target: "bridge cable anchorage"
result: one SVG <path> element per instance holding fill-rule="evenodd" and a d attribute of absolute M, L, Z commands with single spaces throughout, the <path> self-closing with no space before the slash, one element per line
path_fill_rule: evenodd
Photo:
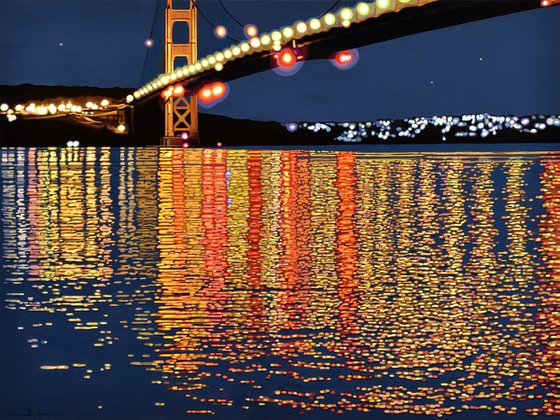
<path fill-rule="evenodd" d="M 154 14 L 152 22 L 151 30 L 150 31 L 150 35 L 148 39 L 151 40 L 153 39 L 153 35 L 155 28 L 156 21 L 158 16 L 158 11 L 161 0 L 156 0 L 156 5 L 154 10 Z M 142 70 L 140 76 L 139 85 L 141 85 L 148 59 L 150 48 L 146 48 L 146 51 L 143 65 Z"/>
<path fill-rule="evenodd" d="M 208 18 L 206 14 L 202 11 L 195 0 L 191 0 L 192 3 L 194 7 L 204 19 L 211 27 L 211 28 L 215 28 L 217 25 Z M 237 43 L 241 42 L 239 40 L 234 38 L 229 35 L 226 35 L 226 38 L 236 43 Z"/>

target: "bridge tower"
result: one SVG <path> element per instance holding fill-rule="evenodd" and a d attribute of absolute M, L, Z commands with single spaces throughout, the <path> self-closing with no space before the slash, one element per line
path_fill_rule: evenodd
<path fill-rule="evenodd" d="M 197 12 L 196 7 L 192 0 L 166 0 L 165 19 L 165 73 L 169 73 L 175 70 L 175 59 L 184 57 L 189 65 L 197 61 Z M 191 142 L 198 142 L 198 117 L 197 96 L 170 97 L 165 104 L 165 131 L 162 143 L 168 146 L 178 146 L 182 144 L 181 134 L 187 132 Z M 175 43 L 173 37 L 174 24 L 179 22 L 185 22 L 188 27 L 188 43 Z"/>

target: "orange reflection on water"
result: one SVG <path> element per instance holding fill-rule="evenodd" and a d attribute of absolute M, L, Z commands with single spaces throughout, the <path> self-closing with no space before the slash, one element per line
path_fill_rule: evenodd
<path fill-rule="evenodd" d="M 555 158 L 542 158 L 542 212 L 534 195 L 541 159 L 382 156 L 345 152 L 142 149 L 138 150 L 20 150 L 2 159 L 4 254 L 10 289 L 7 309 L 65 313 L 74 329 L 98 329 L 95 346 L 113 343 L 111 328 L 129 329 L 145 347 L 144 354 L 129 354 L 133 365 L 145 366 L 152 382 L 185 395 L 185 411 L 200 413 L 227 407 L 290 407 L 297 410 L 380 411 L 390 414 L 443 415 L 481 410 L 491 413 L 559 414 L 558 379 L 559 338 L 558 251 L 560 244 L 560 166 Z M 81 360 L 51 360 L 45 366 L 87 367 Z"/>

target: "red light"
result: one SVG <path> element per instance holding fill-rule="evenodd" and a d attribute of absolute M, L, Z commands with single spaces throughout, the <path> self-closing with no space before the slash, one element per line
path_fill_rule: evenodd
<path fill-rule="evenodd" d="M 336 54 L 335 59 L 336 62 L 341 65 L 346 65 L 354 60 L 354 54 L 350 51 L 343 51 Z"/>
<path fill-rule="evenodd" d="M 221 142 L 217 142 L 217 147 L 222 147 L 222 143 Z"/>
<path fill-rule="evenodd" d="M 182 132 L 181 134 L 181 138 L 184 140 L 186 140 L 190 137 L 189 136 L 187 132 Z"/>
<path fill-rule="evenodd" d="M 354 67 L 357 63 L 359 59 L 359 52 L 355 49 L 350 50 L 346 50 L 338 52 L 333 56 L 332 56 L 330 60 L 333 65 L 337 68 L 341 70 L 348 70 Z"/>
<path fill-rule="evenodd" d="M 541 3 L 541 7 L 547 7 L 551 5 L 551 1 L 549 0 L 542 0 Z"/>
<path fill-rule="evenodd" d="M 278 66 L 284 68 L 290 68 L 294 66 L 297 61 L 297 58 L 293 51 L 289 48 L 285 48 L 279 53 L 277 61 Z"/>
<path fill-rule="evenodd" d="M 187 142 L 183 142 L 182 145 L 183 148 L 187 148 L 189 147 L 189 143 Z"/>

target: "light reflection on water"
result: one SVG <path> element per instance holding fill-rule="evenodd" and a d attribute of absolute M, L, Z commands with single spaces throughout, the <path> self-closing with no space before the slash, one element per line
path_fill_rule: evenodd
<path fill-rule="evenodd" d="M 558 283 L 560 276 L 560 161 L 557 154 L 382 155 L 351 152 L 131 149 L 18 149 L 1 151 L 2 208 L 2 287 L 5 303 L 2 315 L 2 417 L 31 410 L 73 418 L 134 415 L 183 416 L 187 413 L 240 417 L 295 413 L 458 414 L 560 414 L 560 321 Z"/>

